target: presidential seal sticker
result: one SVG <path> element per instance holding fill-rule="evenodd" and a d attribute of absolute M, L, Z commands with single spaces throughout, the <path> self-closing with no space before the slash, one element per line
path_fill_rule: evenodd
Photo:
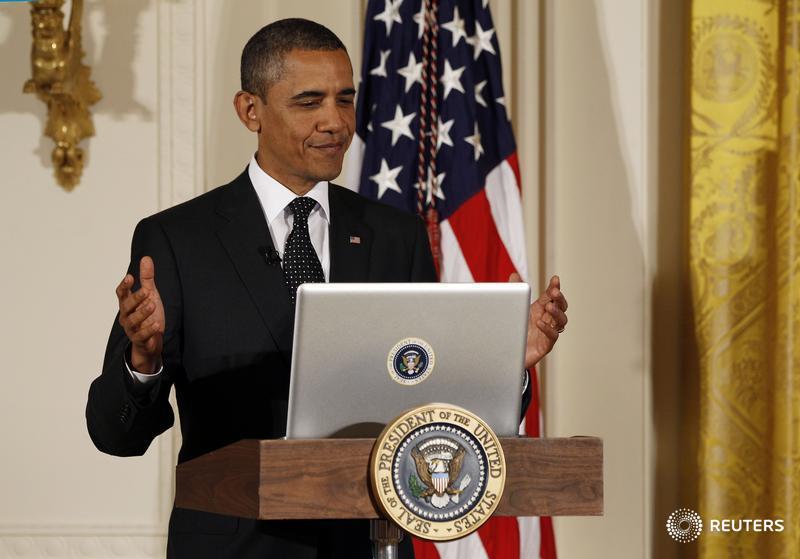
<path fill-rule="evenodd" d="M 415 385 L 426 379 L 434 369 L 435 363 L 435 355 L 432 346 L 420 338 L 409 337 L 400 341 L 390 350 L 387 361 L 387 366 L 390 377 L 397 383 L 405 385 Z"/>
<path fill-rule="evenodd" d="M 504 456 L 498 438 L 485 422 L 467 410 L 446 404 L 430 404 L 406 412 L 386 427 L 375 443 L 370 461 L 370 477 L 374 496 L 384 514 L 406 531 L 421 538 L 437 541 L 458 539 L 472 533 L 494 514 L 503 492 L 506 472 Z"/>

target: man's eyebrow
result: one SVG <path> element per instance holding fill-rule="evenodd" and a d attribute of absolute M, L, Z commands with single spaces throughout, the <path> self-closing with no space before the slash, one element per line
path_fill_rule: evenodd
<path fill-rule="evenodd" d="M 296 101 L 311 98 L 317 98 L 324 97 L 325 93 L 321 91 L 307 90 L 299 93 L 290 98 L 292 101 Z M 354 88 L 347 88 L 338 92 L 337 95 L 340 96 L 355 95 L 356 91 Z"/>
<path fill-rule="evenodd" d="M 303 91 L 291 97 L 291 100 L 300 100 L 308 98 L 314 98 L 323 97 L 324 93 L 320 91 L 315 91 L 311 90 L 309 91 Z"/>

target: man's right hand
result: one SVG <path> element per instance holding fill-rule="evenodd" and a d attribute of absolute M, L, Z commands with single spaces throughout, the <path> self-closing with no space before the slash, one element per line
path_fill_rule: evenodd
<path fill-rule="evenodd" d="M 161 355 L 163 347 L 163 337 L 165 326 L 165 310 L 154 280 L 154 262 L 149 256 L 144 256 L 140 261 L 140 289 L 135 292 L 130 291 L 135 281 L 131 274 L 127 274 L 116 289 L 119 305 L 119 321 L 131 343 L 131 366 L 135 371 L 146 374 L 155 373 L 161 367 Z"/>

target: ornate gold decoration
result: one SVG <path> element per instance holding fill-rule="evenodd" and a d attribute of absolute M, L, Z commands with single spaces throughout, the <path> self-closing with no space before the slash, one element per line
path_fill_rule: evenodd
<path fill-rule="evenodd" d="M 694 0 L 691 4 L 691 114 L 689 176 L 690 247 L 689 252 L 693 315 L 689 328 L 695 335 L 698 356 L 700 416 L 697 468 L 692 477 L 698 480 L 698 513 L 711 518 L 752 519 L 784 519 L 784 532 L 704 532 L 697 541 L 700 558 L 753 557 L 800 558 L 800 0 Z"/>
<path fill-rule="evenodd" d="M 81 20 L 83 9 L 83 0 L 73 0 L 68 29 L 63 28 L 64 15 L 61 8 L 65 0 L 39 0 L 31 4 L 33 43 L 31 55 L 33 77 L 26 82 L 23 89 L 24 93 L 36 93 L 37 97 L 48 105 L 48 113 L 45 134 L 53 139 L 56 145 L 52 153 L 56 179 L 65 190 L 71 190 L 78 184 L 83 168 L 83 149 L 77 145 L 83 139 L 94 135 L 95 130 L 88 108 L 101 99 L 101 94 L 90 78 L 90 68 L 81 62 L 84 55 L 81 37 Z"/>

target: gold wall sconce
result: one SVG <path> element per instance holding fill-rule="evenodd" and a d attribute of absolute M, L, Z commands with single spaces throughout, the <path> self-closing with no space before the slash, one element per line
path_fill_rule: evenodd
<path fill-rule="evenodd" d="M 63 28 L 64 13 L 61 8 L 65 0 L 37 0 L 31 4 L 33 44 L 31 53 L 32 77 L 24 84 L 23 92 L 33 93 L 48 106 L 48 114 L 44 133 L 56 143 L 51 156 L 57 181 L 66 191 L 71 191 L 79 182 L 83 168 L 83 149 L 78 145 L 82 139 L 93 136 L 95 132 L 89 108 L 101 99 L 102 95 L 90 78 L 90 68 L 80 61 L 83 57 L 81 20 L 83 9 L 83 0 L 73 0 L 68 29 Z"/>

